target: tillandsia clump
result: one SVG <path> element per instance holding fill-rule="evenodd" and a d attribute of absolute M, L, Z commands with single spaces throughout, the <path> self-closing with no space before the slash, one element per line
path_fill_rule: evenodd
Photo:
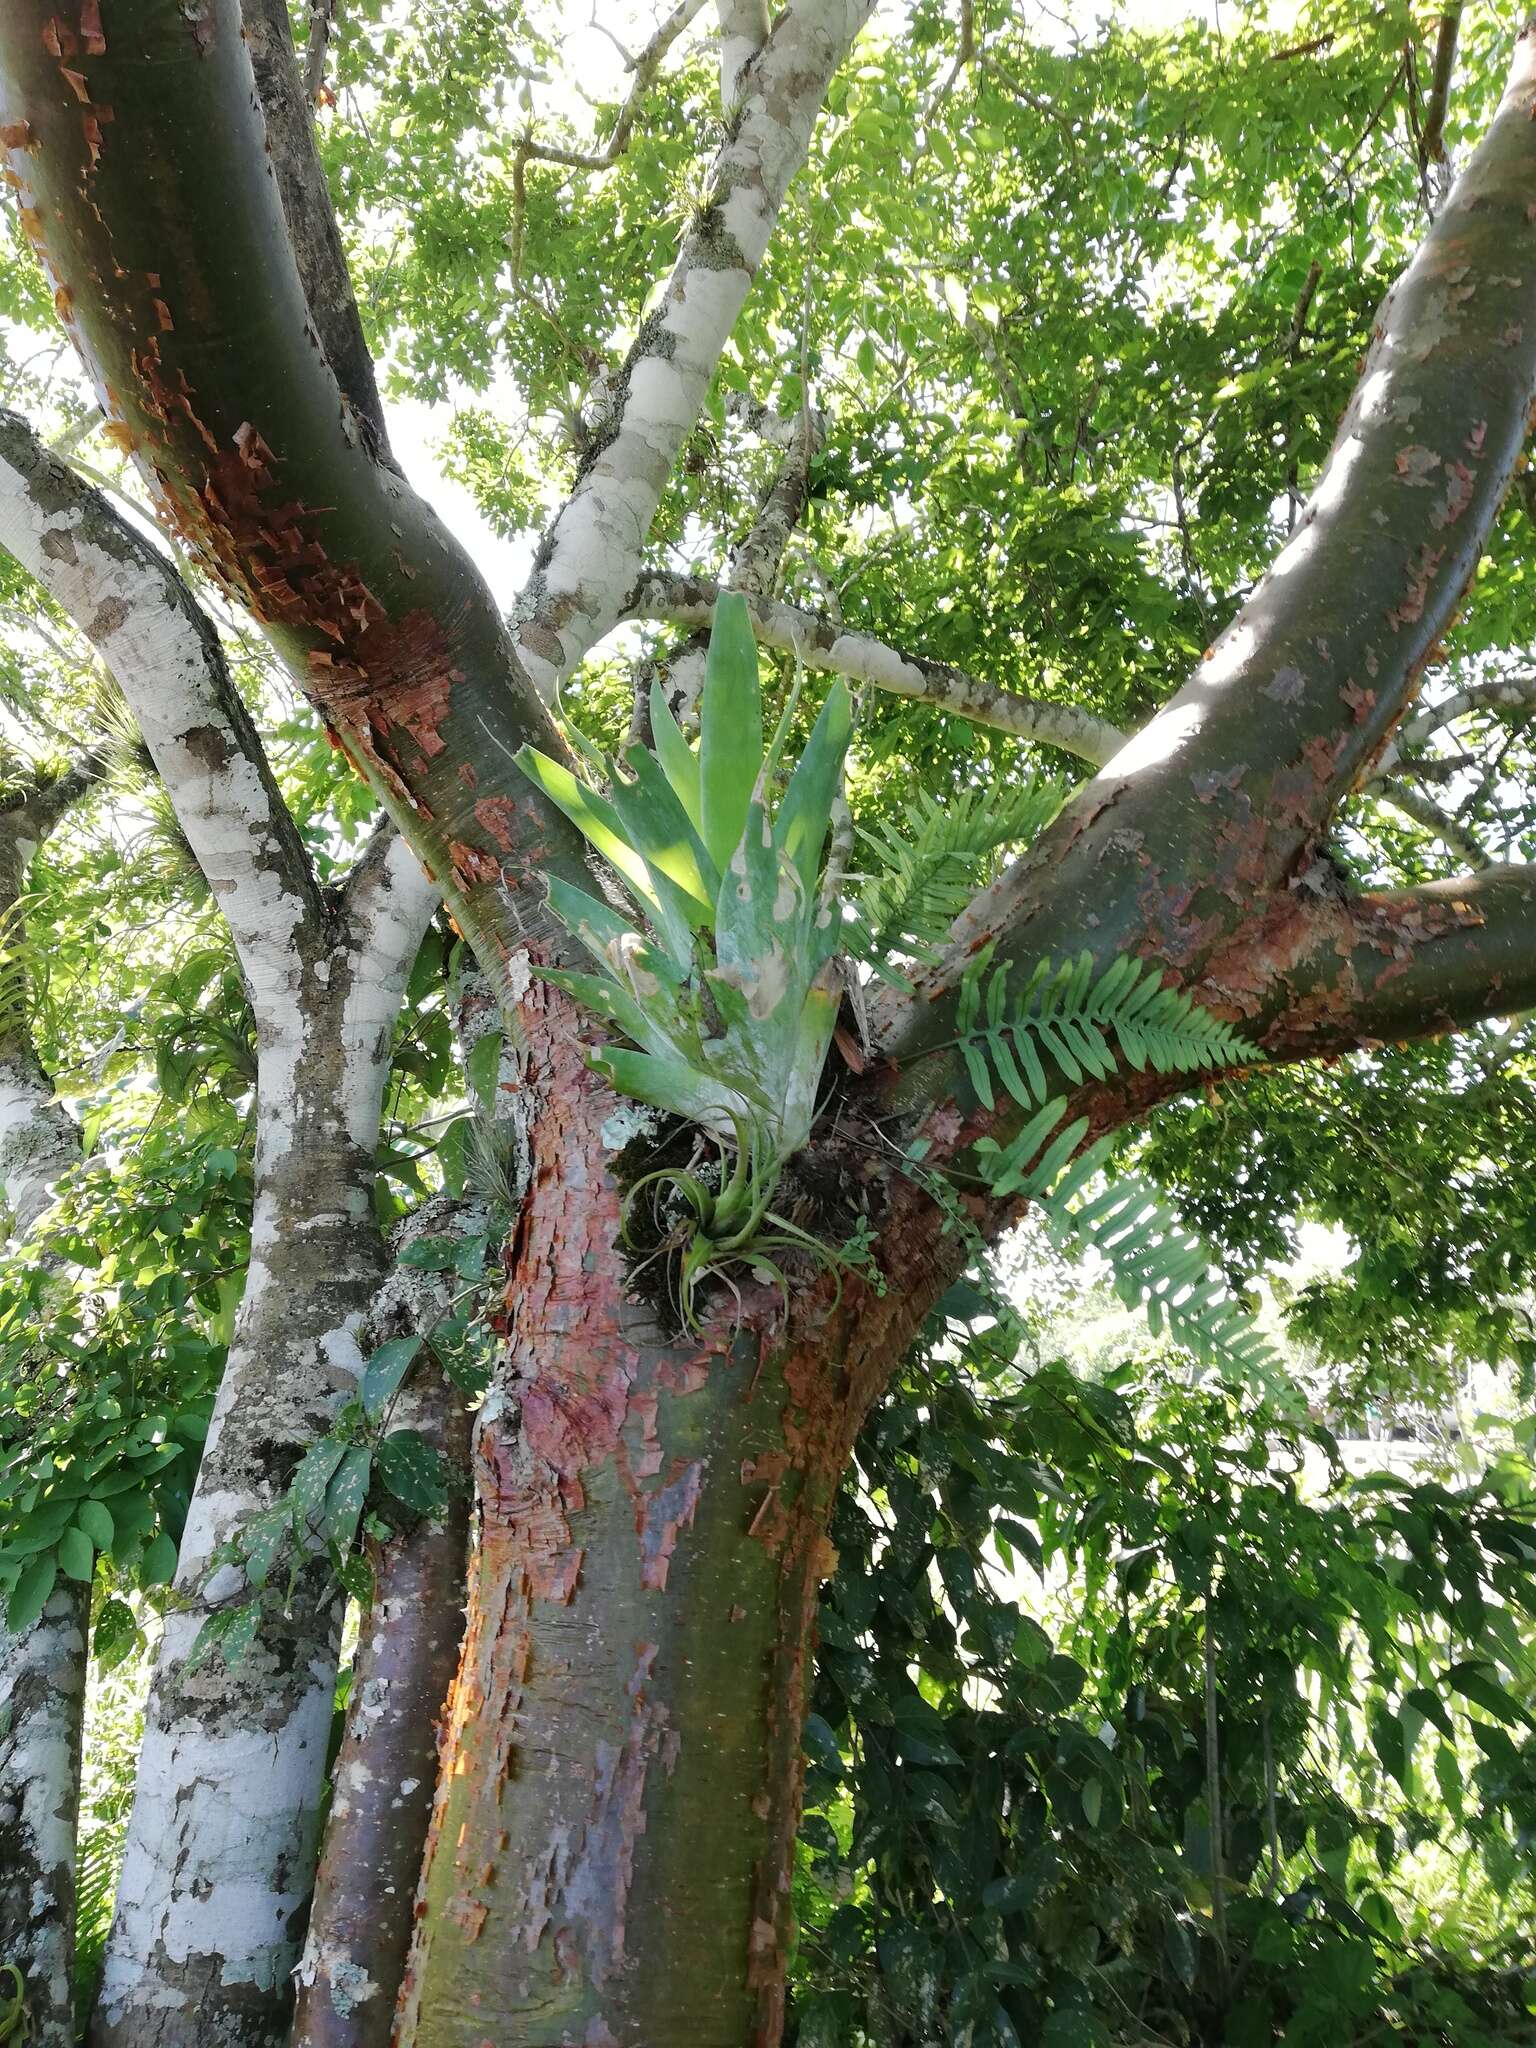
<path fill-rule="evenodd" d="M 618 1092 L 700 1127 L 715 1141 L 719 1169 L 665 1168 L 642 1178 L 630 1192 L 626 1229 L 642 1196 L 677 1211 L 667 1237 L 680 1253 L 678 1300 L 685 1322 L 696 1321 L 696 1294 L 705 1277 L 743 1261 L 782 1280 L 772 1253 L 796 1247 L 828 1260 L 830 1252 L 771 1206 L 784 1163 L 808 1141 L 842 992 L 843 919 L 827 851 L 853 722 L 847 688 L 836 680 L 794 767 L 786 771 L 784 753 L 799 680 L 766 747 L 757 651 L 746 601 L 725 593 L 718 602 L 707 659 L 697 748 L 683 734 L 658 684 L 650 686 L 654 750 L 633 744 L 619 761 L 576 736 L 585 776 L 525 747 L 518 763 L 613 868 L 638 912 L 638 924 L 595 896 L 552 878 L 549 907 L 597 963 L 596 974 L 554 972 L 549 976 L 633 1043 L 593 1049 L 589 1060 Z"/>

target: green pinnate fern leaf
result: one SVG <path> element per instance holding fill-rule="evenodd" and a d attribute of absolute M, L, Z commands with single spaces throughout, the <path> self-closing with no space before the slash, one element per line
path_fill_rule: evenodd
<path fill-rule="evenodd" d="M 1254 1045 L 1179 989 L 1164 988 L 1159 970 L 1122 956 L 1095 981 L 1091 954 L 1057 968 L 1047 959 L 1033 968 L 1016 997 L 1011 994 L 1012 967 L 1006 963 L 989 975 L 990 953 L 983 953 L 962 981 L 955 1040 L 978 1098 L 989 1110 L 996 1107 L 995 1079 L 1022 1109 L 1039 1108 L 1062 1076 L 1071 1084 L 1111 1077 L 1121 1058 L 1137 1071 L 1185 1074 L 1242 1064 L 1259 1056 Z"/>
<path fill-rule="evenodd" d="M 987 787 L 963 791 L 942 802 L 925 792 L 906 808 L 899 824 L 886 819 L 859 831 L 870 873 L 858 897 L 857 950 L 876 970 L 889 975 L 892 954 L 923 960 L 932 958 L 985 875 L 990 860 L 1000 849 L 1031 841 L 1055 816 L 1067 793 L 1063 784 L 1031 778 L 1007 788 Z"/>

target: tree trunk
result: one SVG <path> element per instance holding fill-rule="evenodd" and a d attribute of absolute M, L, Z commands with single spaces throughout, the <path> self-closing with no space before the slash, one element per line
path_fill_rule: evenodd
<path fill-rule="evenodd" d="M 346 1729 L 332 1778 L 334 1788 L 299 1987 L 291 2048 L 389 2048 L 396 2002 L 410 1943 L 416 1890 L 437 1775 L 440 1721 L 454 1678 L 463 1637 L 469 1514 L 466 1488 L 438 1520 L 424 1520 L 373 1551 L 374 1598 L 360 1629 Z M 419 1361 L 390 1414 L 391 1428 L 418 1430 L 456 1471 L 468 1474 L 472 1417 L 465 1397 L 428 1355 Z M 397 1266 L 369 1328 L 372 1343 L 414 1331 L 425 1338 L 448 1307 L 449 1285 L 442 1275 Z M 440 1236 L 468 1237 L 486 1229 L 483 1204 L 437 1199 L 409 1219 L 404 1241 Z"/>
<path fill-rule="evenodd" d="M 830 1507 L 859 1422 L 958 1250 L 934 1230 L 902 1238 L 903 1288 L 881 1298 L 857 1282 L 800 1276 L 794 1337 L 784 1337 L 778 1290 L 752 1286 L 734 1335 L 679 1342 L 628 1290 L 613 1162 L 613 1101 L 585 1068 L 571 1006 L 540 984 L 524 1003 L 533 1183 L 509 1253 L 510 1358 L 477 1429 L 480 1551 L 398 2035 L 401 2048 L 534 2048 L 580 2042 L 590 2048 L 767 2048 L 779 2038 L 789 1926 L 789 1878 L 801 1783 L 799 1752 L 819 1583 L 835 1562 L 825 1534 Z"/>
<path fill-rule="evenodd" d="M 254 1647 L 232 1670 L 217 1652 L 195 1666 L 188 1661 L 209 1611 L 241 1591 L 241 1573 L 212 1560 L 240 1525 L 284 1490 L 301 1446 L 323 1432 L 338 1398 L 361 1364 L 353 1328 L 382 1277 L 382 1253 L 367 1200 L 373 1162 L 319 1146 L 297 1118 L 298 1154 L 258 1199 L 247 1288 L 184 1537 L 175 1587 L 183 1602 L 169 1612 L 147 1715 L 132 1817 L 93 2038 L 105 2048 L 268 2048 L 282 2040 L 314 1867 L 323 1777 L 334 1704 L 340 1607 L 330 1570 L 313 1562 L 301 1572 L 285 1614 L 265 1616 Z"/>
<path fill-rule="evenodd" d="M 0 1964 L 18 1970 L 32 2048 L 73 2048 L 76 1838 L 91 1587 L 60 1577 L 37 1623 L 17 1635 L 0 1628 Z M 56 1182 L 80 1157 L 80 1127 L 60 1102 L 33 1044 L 26 973 L 15 953 L 18 908 L 33 854 L 94 778 L 95 764 L 82 765 L 11 800 L 0 833 L 0 1187 L 15 1235 L 24 1236 L 50 1206 Z"/>
<path fill-rule="evenodd" d="M 75 1852 L 84 1708 L 89 1586 L 61 1579 L 35 1626 L 18 1637 L 0 1633 L 0 1962 L 19 1971 L 29 2030 L 21 2035 L 31 2048 L 74 2048 L 73 1983 Z"/>
<path fill-rule="evenodd" d="M 254 1647 L 232 1670 L 218 1653 L 193 1666 L 188 1659 L 209 1611 L 242 1592 L 242 1573 L 214 1559 L 240 1525 L 280 1495 L 304 1446 L 322 1432 L 362 1365 L 356 1331 L 384 1276 L 385 1254 L 372 1209 L 374 1158 L 391 1023 L 413 948 L 402 948 L 393 973 L 358 973 L 363 954 L 340 947 L 294 971 L 290 1032 L 272 1026 L 261 1048 L 257 1191 L 248 1281 L 182 1546 L 175 1588 L 186 1603 L 169 1613 L 147 1715 L 135 1803 L 92 2040 L 108 2048 L 271 2048 L 284 2040 L 314 1872 L 324 1769 L 334 1708 L 340 1603 L 333 1573 L 319 1560 L 302 1570 L 284 1614 L 265 1614 Z"/>

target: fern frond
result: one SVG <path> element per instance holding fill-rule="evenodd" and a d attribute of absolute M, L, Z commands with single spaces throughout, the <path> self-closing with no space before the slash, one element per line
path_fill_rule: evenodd
<path fill-rule="evenodd" d="M 126 1838 L 127 1814 L 111 1822 L 97 1815 L 94 1824 L 81 1827 L 76 1873 L 76 1908 L 75 1985 L 77 2010 L 90 2011 L 99 1983 Z"/>
<path fill-rule="evenodd" d="M 1158 1190 L 1137 1174 L 1115 1176 L 1103 1191 L 1078 1207 L 1050 1192 L 1041 1202 L 1054 1238 L 1063 1250 L 1095 1249 L 1109 1264 L 1116 1293 L 1126 1306 L 1144 1313 L 1154 1335 L 1166 1333 L 1204 1365 L 1261 1386 L 1271 1395 L 1287 1390 L 1283 1368 L 1254 1320 L 1218 1274 L 1210 1248 L 1164 1202 Z"/>
<path fill-rule="evenodd" d="M 1117 1174 L 1099 1194 L 1079 1203 L 1083 1190 L 1105 1164 L 1115 1139 L 1112 1133 L 1074 1157 L 1090 1124 L 1085 1116 L 1057 1131 L 1067 1105 L 1059 1095 L 1040 1107 L 1006 1149 L 984 1136 L 974 1150 L 995 1196 L 1028 1198 L 1038 1204 L 1057 1249 L 1078 1258 L 1091 1248 L 1106 1260 L 1120 1301 L 1145 1315 L 1154 1336 L 1166 1333 L 1201 1363 L 1261 1388 L 1273 1399 L 1295 1398 L 1284 1370 L 1258 1326 L 1220 1276 L 1212 1251 L 1165 1203 L 1153 1185 L 1134 1173 Z"/>
<path fill-rule="evenodd" d="M 1192 1073 L 1257 1059 L 1257 1048 L 1182 991 L 1163 987 L 1159 970 L 1122 955 L 1094 982 L 1092 956 L 1085 952 L 1077 961 L 1055 969 L 1047 959 L 1031 971 L 1019 998 L 1009 1001 L 1010 964 L 987 976 L 988 955 L 981 955 L 962 983 L 955 1040 L 978 1098 L 989 1110 L 995 1107 L 994 1074 L 1021 1108 L 1035 1109 L 1050 1097 L 1045 1060 L 1070 1082 L 1110 1078 L 1121 1055 L 1137 1072 Z"/>
<path fill-rule="evenodd" d="M 1032 779 L 1011 786 L 968 789 L 942 802 L 926 792 L 906 807 L 900 826 L 889 819 L 859 830 L 873 872 L 859 895 L 860 951 L 875 964 L 896 953 L 918 959 L 931 957 L 981 881 L 988 858 L 1001 848 L 1033 839 L 1055 815 L 1067 794 L 1064 784 Z"/>

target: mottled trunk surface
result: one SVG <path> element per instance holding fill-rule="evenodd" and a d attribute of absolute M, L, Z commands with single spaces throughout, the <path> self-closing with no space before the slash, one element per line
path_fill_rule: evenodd
<path fill-rule="evenodd" d="M 777 1294 L 751 1302 L 734 1341 L 686 1343 L 664 1336 L 632 1293 L 617 1244 L 621 1198 L 612 1170 L 613 1104 L 586 1069 L 565 999 L 536 988 L 528 1003 L 533 1185 L 507 1256 L 512 1345 L 506 1374 L 481 1414 L 476 1451 L 481 1540 L 398 2036 L 403 2048 L 553 2048 L 553 2044 L 768 2048 L 781 2030 L 791 1857 L 802 1782 L 799 1749 L 818 1585 L 835 1563 L 824 1530 L 856 1423 L 938 1280 L 936 1234 L 914 1245 L 901 1304 L 806 1280 L 791 1340 L 779 1336 Z"/>
<path fill-rule="evenodd" d="M 79 1129 L 64 1105 L 56 1101 L 48 1078 L 28 1048 L 0 1045 L 0 1182 L 15 1235 L 24 1236 L 52 1201 L 54 1185 L 79 1156 Z"/>
<path fill-rule="evenodd" d="M 340 1606 L 332 1571 L 318 1562 L 301 1572 L 285 1613 L 266 1613 L 253 1648 L 232 1668 L 219 1653 L 195 1663 L 191 1653 L 210 1610 L 243 1594 L 243 1574 L 213 1560 L 241 1523 L 283 1491 L 302 1447 L 321 1432 L 362 1365 L 356 1330 L 384 1275 L 384 1251 L 372 1212 L 373 1149 L 347 1128 L 348 1089 L 333 1005 L 340 1002 L 341 959 L 330 960 L 328 1004 L 308 973 L 294 1005 L 296 1043 L 263 1046 L 256 1205 L 249 1276 L 182 1546 L 175 1588 L 186 1604 L 169 1612 L 147 1715 L 128 1842 L 92 2040 L 107 2048 L 272 2048 L 284 2041 L 313 1880 L 323 1776 L 334 1703 Z"/>
<path fill-rule="evenodd" d="M 75 1853 L 86 1673 L 89 1586 L 61 1580 L 36 1625 L 21 1635 L 0 1634 L 0 1962 L 19 1971 L 29 2028 L 20 2036 L 32 2048 L 74 2048 L 73 1981 Z"/>

